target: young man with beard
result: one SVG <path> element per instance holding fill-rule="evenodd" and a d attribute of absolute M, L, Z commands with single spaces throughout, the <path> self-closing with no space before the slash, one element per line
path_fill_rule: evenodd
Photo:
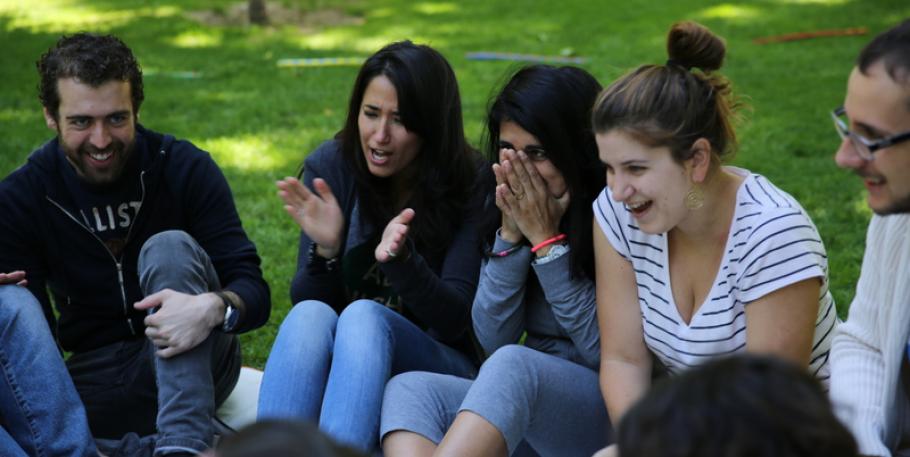
<path fill-rule="evenodd" d="M 867 203 L 875 213 L 869 225 L 861 273 L 847 322 L 840 326 L 832 347 L 831 396 L 841 418 L 855 435 L 861 454 L 873 456 L 910 456 L 910 343 L 910 197 L 910 19 L 878 36 L 863 49 L 849 78 L 844 106 L 833 112 L 835 126 L 842 139 L 835 157 L 837 164 L 856 173 L 863 181 L 868 192 Z"/>
<path fill-rule="evenodd" d="M 26 163 L 0 182 L 0 350 L 0 447 L 6 456 L 15 454 L 92 455 L 96 453 L 91 437 L 114 440 L 131 433 L 141 436 L 154 435 L 155 455 L 192 455 L 212 446 L 214 410 L 232 390 L 240 371 L 240 349 L 235 334 L 263 326 L 270 311 L 269 290 L 262 276 L 256 249 L 242 228 L 228 184 L 211 157 L 188 142 L 148 130 L 137 123 L 143 95 L 142 73 L 130 49 L 116 37 L 81 33 L 61 39 L 36 62 L 40 76 L 39 93 L 47 126 L 58 135 L 30 155 Z M 63 350 L 71 353 L 64 368 L 54 338 Z M 59 319 L 50 307 L 52 297 Z"/>

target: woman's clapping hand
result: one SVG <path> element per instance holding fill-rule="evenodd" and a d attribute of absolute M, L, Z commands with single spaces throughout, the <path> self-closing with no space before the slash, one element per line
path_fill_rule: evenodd
<path fill-rule="evenodd" d="M 285 203 L 284 208 L 312 241 L 317 244 L 317 253 L 324 258 L 335 258 L 339 253 L 342 241 L 341 239 L 345 220 L 340 207 L 327 183 L 321 178 L 314 179 L 313 183 L 316 193 L 312 192 L 296 178 L 289 177 L 277 181 L 278 195 Z"/>

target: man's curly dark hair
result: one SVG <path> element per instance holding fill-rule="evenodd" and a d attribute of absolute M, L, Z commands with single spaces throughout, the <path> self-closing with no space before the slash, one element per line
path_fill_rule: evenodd
<path fill-rule="evenodd" d="M 73 78 L 84 84 L 96 87 L 113 80 L 130 82 L 133 112 L 137 114 L 144 97 L 141 68 L 129 47 L 118 38 L 112 35 L 99 35 L 87 33 L 78 33 L 74 35 L 61 37 L 56 44 L 40 57 L 36 64 L 40 77 L 38 89 L 41 103 L 56 120 L 58 116 L 60 101 L 57 83 L 58 79 Z"/>

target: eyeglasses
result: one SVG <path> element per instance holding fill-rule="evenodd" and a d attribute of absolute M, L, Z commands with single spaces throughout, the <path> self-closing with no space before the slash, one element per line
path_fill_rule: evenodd
<path fill-rule="evenodd" d="M 849 138 L 855 150 L 859 156 L 865 160 L 870 161 L 874 159 L 874 153 L 881 149 L 886 148 L 905 141 L 910 140 L 910 131 L 901 133 L 874 141 L 849 130 L 844 107 L 840 107 L 831 112 L 835 128 L 841 139 Z"/>

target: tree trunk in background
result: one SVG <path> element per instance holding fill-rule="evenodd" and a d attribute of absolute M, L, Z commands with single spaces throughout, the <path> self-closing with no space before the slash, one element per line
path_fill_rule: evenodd
<path fill-rule="evenodd" d="M 262 25 L 268 24 L 268 18 L 265 4 L 264 0 L 249 0 L 249 20 L 251 24 Z"/>

